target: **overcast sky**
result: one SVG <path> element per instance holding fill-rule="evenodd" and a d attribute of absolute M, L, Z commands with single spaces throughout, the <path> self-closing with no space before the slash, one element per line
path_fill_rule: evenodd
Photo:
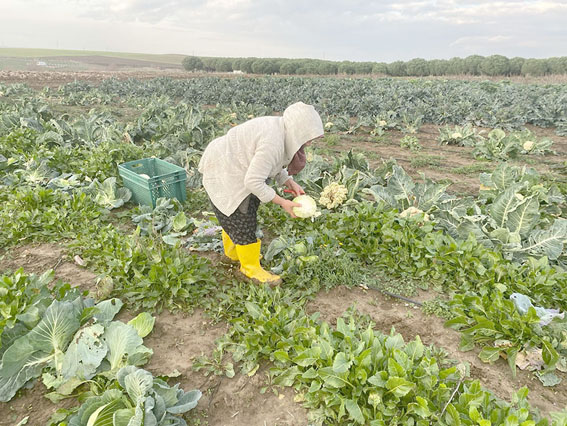
<path fill-rule="evenodd" d="M 175 53 L 204 56 L 306 57 L 336 60 L 383 61 L 407 60 L 418 57 L 428 59 L 500 54 L 510 57 L 518 56 L 540 58 L 555 56 L 567 56 L 567 0 L 436 0 L 410 1 L 376 0 L 77 0 L 0 0 L 0 47 L 56 48 L 155 53 Z"/>

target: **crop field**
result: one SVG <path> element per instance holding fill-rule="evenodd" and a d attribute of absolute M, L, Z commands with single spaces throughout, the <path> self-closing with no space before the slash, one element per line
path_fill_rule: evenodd
<path fill-rule="evenodd" d="M 282 77 L 92 78 L 86 81 L 55 76 L 42 85 L 0 79 L 0 425 L 525 425 L 567 425 L 567 219 L 567 84 L 427 79 Z M 263 239 L 263 265 L 283 277 L 283 284 L 272 288 L 247 282 L 222 255 L 221 233 L 196 169 L 202 152 L 211 140 L 250 118 L 278 114 L 298 100 L 314 105 L 323 119 L 326 135 L 308 148 L 306 168 L 295 178 L 317 202 L 321 215 L 312 220 L 292 219 L 273 203 L 260 206 L 258 235 Z M 159 198 L 155 208 L 135 204 L 117 171 L 119 164 L 154 156 L 186 169 L 186 200 Z"/>

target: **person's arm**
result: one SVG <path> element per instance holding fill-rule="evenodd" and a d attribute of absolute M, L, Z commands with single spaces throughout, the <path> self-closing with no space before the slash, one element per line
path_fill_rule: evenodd
<path fill-rule="evenodd" d="M 271 201 L 280 206 L 292 217 L 297 217 L 293 213 L 293 207 L 300 207 L 301 205 L 281 197 L 276 194 L 275 190 L 266 184 L 266 182 L 273 167 L 271 161 L 272 155 L 265 150 L 260 149 L 255 154 L 249 166 L 244 179 L 244 184 L 247 190 L 258 197 L 261 202 L 265 203 Z"/>
<path fill-rule="evenodd" d="M 303 189 L 299 184 L 294 181 L 292 177 L 290 177 L 286 180 L 284 184 L 287 188 L 291 190 L 296 197 L 300 195 L 304 195 L 306 193 Z"/>

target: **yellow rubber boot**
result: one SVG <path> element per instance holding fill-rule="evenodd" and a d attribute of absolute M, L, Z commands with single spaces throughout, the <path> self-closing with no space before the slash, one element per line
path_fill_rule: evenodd
<path fill-rule="evenodd" d="M 256 243 L 245 245 L 236 245 L 236 249 L 241 265 L 240 272 L 250 279 L 255 280 L 261 283 L 268 283 L 271 285 L 278 285 L 282 282 L 280 277 L 269 272 L 263 269 L 260 264 L 260 255 L 261 243 L 258 239 Z"/>
<path fill-rule="evenodd" d="M 231 261 L 237 262 L 239 260 L 236 249 L 236 246 L 233 242 L 230 237 L 225 231 L 223 228 L 222 233 L 222 239 L 224 251 L 225 256 Z"/>

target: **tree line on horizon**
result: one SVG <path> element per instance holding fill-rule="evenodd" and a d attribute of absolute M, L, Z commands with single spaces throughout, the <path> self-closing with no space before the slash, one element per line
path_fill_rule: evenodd
<path fill-rule="evenodd" d="M 477 55 L 472 55 L 464 58 L 438 59 L 429 60 L 418 58 L 407 61 L 396 61 L 389 63 L 377 62 L 331 61 L 325 60 L 311 59 L 263 58 L 250 57 L 244 58 L 188 56 L 182 60 L 183 69 L 190 71 L 229 72 L 239 71 L 252 74 L 275 74 L 298 75 L 312 74 L 317 75 L 358 75 L 412 76 L 479 75 L 496 76 L 538 76 L 567 74 L 567 57 L 555 57 L 544 59 L 524 58 L 518 57 L 510 58 L 500 55 L 483 56 Z"/>

